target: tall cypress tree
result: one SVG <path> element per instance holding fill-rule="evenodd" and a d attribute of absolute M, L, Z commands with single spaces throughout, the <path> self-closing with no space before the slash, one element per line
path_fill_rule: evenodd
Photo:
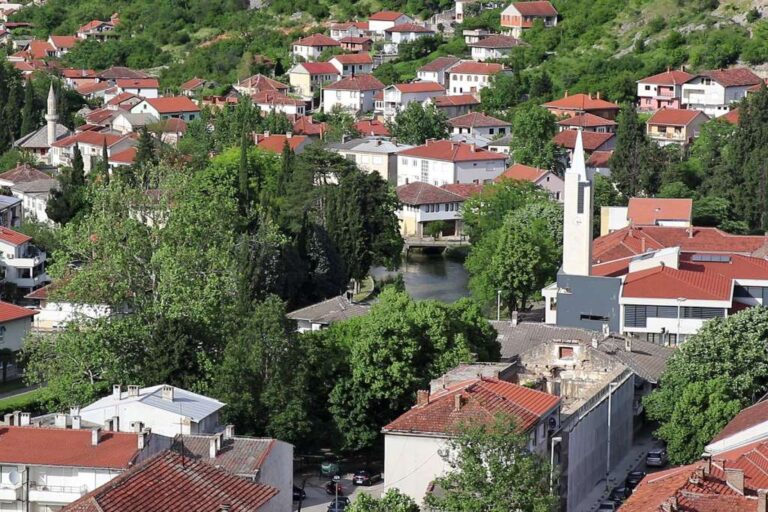
<path fill-rule="evenodd" d="M 248 210 L 251 204 L 252 198 L 251 191 L 248 152 L 249 144 L 247 131 L 244 126 L 241 131 L 240 152 L 240 158 L 238 179 L 239 199 L 239 205 L 241 213 L 245 214 Z"/>
<path fill-rule="evenodd" d="M 758 92 L 749 95 L 740 108 L 739 124 L 734 139 L 734 150 L 731 154 L 733 159 L 730 168 L 740 179 L 734 191 L 734 206 L 736 211 L 742 212 L 751 228 L 765 231 L 768 227 L 768 90 L 763 83 Z"/>
<path fill-rule="evenodd" d="M 25 89 L 24 100 L 22 114 L 22 119 L 20 131 L 20 136 L 23 136 L 33 131 L 37 126 L 37 118 L 35 106 L 35 97 L 34 88 L 31 79 L 27 79 L 24 87 Z"/>
<path fill-rule="evenodd" d="M 622 109 L 619 115 L 616 136 L 616 145 L 610 161 L 611 173 L 611 178 L 621 192 L 631 198 L 641 192 L 654 192 L 650 189 L 658 180 L 658 176 L 653 175 L 658 172 L 654 160 L 654 153 L 646 136 L 644 126 L 640 121 L 634 104 L 627 104 Z"/>
<path fill-rule="evenodd" d="M 106 138 L 105 138 L 102 149 L 101 170 L 101 175 L 105 185 L 109 183 L 110 176 L 109 173 L 109 161 L 108 150 L 106 142 Z"/>

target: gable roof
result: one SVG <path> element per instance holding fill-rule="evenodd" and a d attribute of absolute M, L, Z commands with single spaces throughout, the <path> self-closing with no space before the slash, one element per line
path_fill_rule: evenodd
<path fill-rule="evenodd" d="M 549 172 L 545 169 L 541 169 L 521 164 L 513 164 L 502 174 L 495 179 L 497 182 L 504 178 L 522 181 L 528 181 L 535 183 Z"/>
<path fill-rule="evenodd" d="M 18 183 L 34 181 L 44 179 L 51 179 L 51 176 L 28 164 L 24 163 L 16 166 L 15 168 L 0 174 L 0 180 L 10 182 L 14 184 Z"/>
<path fill-rule="evenodd" d="M 369 21 L 395 21 L 404 15 L 403 13 L 395 11 L 380 11 L 369 16 Z"/>
<path fill-rule="evenodd" d="M 75 36 L 69 36 L 67 35 L 63 36 L 59 36 L 51 35 L 49 38 L 50 43 L 52 44 L 54 48 L 69 49 L 75 46 L 79 39 Z"/>
<path fill-rule="evenodd" d="M 346 36 L 339 40 L 340 43 L 355 44 L 364 44 L 372 42 L 372 40 L 370 37 L 362 36 Z"/>
<path fill-rule="evenodd" d="M 413 407 L 383 428 L 383 433 L 432 434 L 447 436 L 458 434 L 462 424 L 474 421 L 485 422 L 491 421 L 499 414 L 507 414 L 513 417 L 520 432 L 527 432 L 532 428 L 547 414 L 560 404 L 560 397 L 493 378 L 483 378 L 458 383 L 431 395 L 425 403 Z"/>
<path fill-rule="evenodd" d="M 441 107 L 458 106 L 477 105 L 481 104 L 477 97 L 471 94 L 463 94 L 461 95 L 450 95 L 434 97 L 431 100 L 436 106 Z"/>
<path fill-rule="evenodd" d="M 469 47 L 476 48 L 501 49 L 513 48 L 513 47 L 528 44 L 523 41 L 514 37 L 499 34 L 495 34 L 484 38 L 476 42 L 468 44 Z"/>
<path fill-rule="evenodd" d="M 588 112 L 580 113 L 571 117 L 567 117 L 557 122 L 560 126 L 585 128 L 589 127 L 614 126 L 617 124 L 615 121 L 606 119 Z"/>
<path fill-rule="evenodd" d="M 599 168 L 609 167 L 609 162 L 613 154 L 613 150 L 608 150 L 606 151 L 593 151 L 589 157 L 586 163 L 588 167 L 592 167 Z"/>
<path fill-rule="evenodd" d="M 368 74 L 360 74 L 358 75 L 348 76 L 330 85 L 326 86 L 324 90 L 351 90 L 358 91 L 379 90 L 384 88 L 384 84 L 372 75 Z"/>
<path fill-rule="evenodd" d="M 256 146 L 271 153 L 281 154 L 286 143 L 287 142 L 291 150 L 296 151 L 296 149 L 309 139 L 303 135 L 293 135 L 289 138 L 287 135 L 275 134 L 267 136 L 256 134 Z"/>
<path fill-rule="evenodd" d="M 141 71 L 121 66 L 113 66 L 97 74 L 99 77 L 105 80 L 115 80 L 120 78 L 131 79 L 150 78 L 150 75 Z"/>
<path fill-rule="evenodd" d="M 654 198 L 630 198 L 628 208 L 627 216 L 630 222 L 634 225 L 657 225 L 658 221 L 685 220 L 690 222 L 692 215 L 692 199 Z"/>
<path fill-rule="evenodd" d="M 474 128 L 489 127 L 510 127 L 512 123 L 478 112 L 471 112 L 448 120 L 449 124 L 454 127 Z"/>
<path fill-rule="evenodd" d="M 0 226 L 0 241 L 8 243 L 14 245 L 20 245 L 24 243 L 28 242 L 32 240 L 32 238 L 22 233 L 20 233 L 4 226 Z"/>
<path fill-rule="evenodd" d="M 527 1 L 523 2 L 515 2 L 511 4 L 522 16 L 537 16 L 541 17 L 546 16 L 557 16 L 558 12 L 549 1 Z"/>
<path fill-rule="evenodd" d="M 200 108 L 191 99 L 186 96 L 170 96 L 168 97 L 151 98 L 144 100 L 150 105 L 160 114 L 170 114 L 178 112 L 199 112 Z"/>
<path fill-rule="evenodd" d="M 38 40 L 32 40 L 29 44 L 27 51 L 32 58 L 37 59 L 41 59 L 49 56 L 49 54 L 54 52 L 54 48 L 48 41 Z"/>
<path fill-rule="evenodd" d="M 137 151 L 137 147 L 130 147 L 122 151 L 112 154 L 108 159 L 110 163 L 131 164 L 135 162 Z"/>
<path fill-rule="evenodd" d="M 173 387 L 174 396 L 172 401 L 162 398 L 163 384 L 149 387 L 141 388 L 137 396 L 128 396 L 128 392 L 123 392 L 119 400 L 111 394 L 100 399 L 87 406 L 82 408 L 81 412 L 87 412 L 105 409 L 112 411 L 118 406 L 136 403 L 152 408 L 190 418 L 193 421 L 198 422 L 221 409 L 225 404 L 217 400 L 176 387 Z M 180 414 L 179 404 L 184 405 Z"/>
<path fill-rule="evenodd" d="M 211 440 L 215 439 L 215 435 L 176 435 L 171 450 L 190 458 L 213 465 L 235 475 L 246 476 L 253 476 L 260 470 L 273 447 L 277 441 L 271 438 L 225 437 L 221 440 L 221 447 L 218 451 L 215 458 L 210 457 Z"/>
<path fill-rule="evenodd" d="M 460 142 L 455 142 L 448 140 L 428 140 L 426 144 L 402 151 L 398 154 L 406 156 L 410 156 L 428 159 L 456 162 L 467 161 L 494 160 L 506 160 L 507 156 L 501 153 L 497 153 L 478 148 L 473 145 Z"/>
<path fill-rule="evenodd" d="M 740 86 L 750 86 L 762 83 L 762 79 L 749 69 L 745 68 L 733 68 L 729 69 L 725 69 L 702 71 L 696 76 L 710 78 L 725 87 Z"/>
<path fill-rule="evenodd" d="M 445 88 L 437 82 L 415 82 L 413 83 L 407 83 L 395 84 L 392 86 L 402 93 L 411 93 L 436 92 L 445 93 Z"/>
<path fill-rule="evenodd" d="M 732 436 L 759 424 L 768 422 L 768 401 L 764 401 L 742 409 L 709 443 L 714 443 Z"/>
<path fill-rule="evenodd" d="M 617 111 L 621 108 L 617 104 L 601 99 L 598 97 L 593 98 L 591 94 L 577 93 L 579 94 L 566 95 L 565 97 L 543 104 L 544 107 L 549 109 L 568 110 L 586 111 L 593 110 L 615 110 Z"/>
<path fill-rule="evenodd" d="M 431 204 L 448 203 L 463 202 L 466 198 L 455 193 L 428 183 L 422 182 L 415 182 L 398 186 L 396 190 L 397 195 L 400 202 L 407 205 L 415 206 Z"/>
<path fill-rule="evenodd" d="M 441 188 L 467 199 L 481 192 L 484 188 L 484 184 L 478 183 L 448 183 L 440 186 Z"/>
<path fill-rule="evenodd" d="M 695 76 L 682 70 L 667 70 L 667 71 L 641 79 L 638 83 L 658 85 L 680 85 L 687 82 Z"/>
<path fill-rule="evenodd" d="M 354 54 L 340 54 L 335 56 L 330 60 L 335 60 L 342 64 L 372 64 L 373 60 L 371 56 L 367 53 L 358 53 Z"/>
<path fill-rule="evenodd" d="M 61 148 L 70 147 L 76 144 L 84 144 L 101 147 L 105 144 L 109 147 L 126 137 L 124 136 L 111 133 L 105 133 L 93 131 L 83 131 L 56 141 L 52 146 Z"/>
<path fill-rule="evenodd" d="M 180 89 L 184 91 L 191 91 L 202 87 L 206 84 L 206 80 L 199 78 L 193 78 L 185 82 L 180 85 Z"/>
<path fill-rule="evenodd" d="M 337 296 L 325 300 L 288 313 L 287 312 L 286 317 L 293 320 L 300 320 L 327 325 L 334 322 L 365 315 L 369 312 L 370 308 L 369 304 L 350 302 L 345 296 Z"/>
<path fill-rule="evenodd" d="M 414 23 L 404 23 L 385 29 L 385 32 L 394 33 L 434 33 L 434 31 L 424 26 Z"/>
<path fill-rule="evenodd" d="M 682 127 L 687 126 L 702 115 L 705 120 L 709 118 L 702 112 L 697 110 L 679 109 L 670 109 L 664 108 L 657 111 L 647 120 L 646 124 L 651 125 L 656 125 L 675 126 Z"/>
<path fill-rule="evenodd" d="M 274 106 L 275 105 L 284 105 L 303 106 L 306 104 L 304 100 L 293 98 L 276 91 L 259 91 L 251 95 L 251 99 L 253 103 L 260 105 Z"/>
<path fill-rule="evenodd" d="M 262 74 L 257 74 L 238 81 L 237 85 L 241 87 L 253 89 L 260 91 L 265 90 L 282 91 L 286 91 L 290 88 L 285 84 L 265 76 Z"/>
<path fill-rule="evenodd" d="M 553 139 L 553 142 L 566 148 L 573 150 L 576 142 L 577 134 L 581 132 L 583 145 L 585 151 L 594 151 L 600 148 L 613 138 L 616 135 L 612 133 L 601 133 L 588 131 L 564 130 L 557 133 Z"/>
<path fill-rule="evenodd" d="M 327 123 L 323 122 L 315 122 L 312 116 L 302 116 L 292 125 L 292 132 L 296 135 L 318 135 L 322 136 L 327 129 Z"/>
<path fill-rule="evenodd" d="M 152 88 L 156 89 L 159 88 L 159 81 L 155 78 L 145 78 L 129 79 L 126 78 L 122 79 L 116 79 L 116 86 L 123 89 L 128 88 Z"/>
<path fill-rule="evenodd" d="M 446 56 L 440 57 L 420 67 L 417 71 L 422 72 L 436 72 L 440 71 L 445 70 L 460 62 L 459 58 L 451 56 Z"/>
<path fill-rule="evenodd" d="M 391 136 L 386 124 L 376 120 L 360 120 L 355 123 L 355 128 L 361 135 L 366 136 L 374 135 L 375 136 Z"/>
<path fill-rule="evenodd" d="M 2 301 L 0 301 L 0 323 L 8 322 L 24 318 L 31 317 L 39 313 L 38 311 L 29 309 Z"/>
<path fill-rule="evenodd" d="M 296 65 L 299 66 L 306 70 L 310 75 L 338 75 L 339 71 L 329 62 L 306 62 Z"/>
<path fill-rule="evenodd" d="M 298 46 L 317 47 L 340 46 L 340 43 L 336 40 L 324 34 L 317 33 L 300 39 L 293 42 L 292 44 Z"/>
<path fill-rule="evenodd" d="M 725 121 L 734 125 L 738 125 L 740 116 L 740 108 L 735 108 L 724 115 L 717 118 L 716 119 L 720 120 Z"/>
<path fill-rule="evenodd" d="M 484 63 L 469 61 L 463 61 L 450 69 L 450 73 L 459 73 L 483 75 L 494 75 L 504 70 L 503 65 L 495 63 Z"/>
<path fill-rule="evenodd" d="M 212 511 L 229 510 L 233 512 L 259 512 L 278 493 L 277 489 L 233 474 L 200 461 L 190 460 L 170 451 L 166 451 L 158 454 L 63 508 L 61 512 L 165 512 L 170 510 L 181 511 Z"/>
<path fill-rule="evenodd" d="M 136 433 L 102 432 L 97 446 L 92 446 L 92 434 L 90 430 L 52 428 L 40 427 L 0 426 L 0 462 L 7 464 L 77 467 L 82 468 L 127 469 L 138 453 L 138 442 Z"/>

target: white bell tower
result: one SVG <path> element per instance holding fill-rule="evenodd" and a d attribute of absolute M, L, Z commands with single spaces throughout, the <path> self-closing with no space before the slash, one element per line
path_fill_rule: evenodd
<path fill-rule="evenodd" d="M 591 247 L 593 227 L 593 184 L 587 176 L 582 137 L 582 133 L 578 130 L 571 165 L 565 172 L 564 195 L 563 252 L 563 262 L 562 269 L 565 274 L 587 276 L 591 274 Z"/>

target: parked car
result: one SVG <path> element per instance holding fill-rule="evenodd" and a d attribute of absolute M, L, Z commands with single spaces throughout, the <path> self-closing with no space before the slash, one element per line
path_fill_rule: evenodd
<path fill-rule="evenodd" d="M 631 494 L 631 490 L 626 486 L 622 485 L 614 488 L 611 492 L 609 496 L 609 500 L 613 501 L 616 503 L 621 503 L 628 498 Z"/>
<path fill-rule="evenodd" d="M 663 449 L 656 449 L 648 451 L 646 458 L 646 466 L 653 467 L 664 467 L 667 463 L 667 452 Z"/>
<path fill-rule="evenodd" d="M 360 470 L 354 473 L 353 480 L 353 485 L 360 485 L 369 486 L 374 484 L 382 479 L 381 473 L 372 472 L 365 470 Z"/>
<path fill-rule="evenodd" d="M 293 501 L 302 501 L 307 498 L 306 497 L 306 493 L 303 489 L 298 487 L 294 485 L 293 488 Z"/>
<path fill-rule="evenodd" d="M 332 480 L 327 482 L 324 487 L 327 495 L 334 495 L 343 496 L 343 488 L 341 484 Z"/>
<path fill-rule="evenodd" d="M 335 475 L 339 473 L 339 463 L 331 461 L 326 461 L 321 464 L 321 474 L 326 476 L 331 475 Z"/>
<path fill-rule="evenodd" d="M 603 501 L 598 508 L 598 512 L 614 512 L 618 509 L 618 505 L 614 502 L 612 501 Z"/>
<path fill-rule="evenodd" d="M 646 473 L 642 471 L 631 471 L 627 476 L 625 480 L 625 486 L 630 489 L 634 489 L 643 479 L 646 475 Z"/>
<path fill-rule="evenodd" d="M 350 502 L 349 498 L 340 496 L 339 498 L 333 501 L 328 505 L 327 512 L 341 512 L 345 510 L 349 506 Z"/>

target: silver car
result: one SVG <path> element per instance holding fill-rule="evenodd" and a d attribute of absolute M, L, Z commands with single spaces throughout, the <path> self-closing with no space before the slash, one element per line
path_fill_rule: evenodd
<path fill-rule="evenodd" d="M 666 451 L 663 449 L 655 449 L 649 451 L 646 456 L 646 466 L 651 467 L 662 467 L 666 465 L 668 460 Z"/>

